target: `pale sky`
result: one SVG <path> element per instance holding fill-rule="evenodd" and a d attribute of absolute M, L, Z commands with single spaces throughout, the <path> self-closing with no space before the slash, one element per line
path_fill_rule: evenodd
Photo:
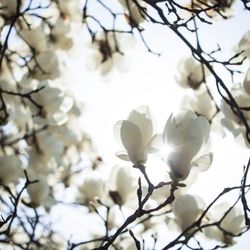
<path fill-rule="evenodd" d="M 116 164 L 123 164 L 122 161 L 115 157 L 115 152 L 120 150 L 120 146 L 116 141 L 113 135 L 113 126 L 118 120 L 126 119 L 130 111 L 135 108 L 142 105 L 148 105 L 155 119 L 156 132 L 162 132 L 166 121 L 172 111 L 176 111 L 181 100 L 180 96 L 186 93 L 180 91 L 175 81 L 175 77 L 178 73 L 177 65 L 180 59 L 189 56 L 189 52 L 176 36 L 168 30 L 164 28 L 155 26 L 150 26 L 146 34 L 146 37 L 152 49 L 158 52 L 164 52 L 160 58 L 147 52 L 139 43 L 128 56 L 131 66 L 129 71 L 125 73 L 114 72 L 112 75 L 103 78 L 96 72 L 90 72 L 86 70 L 86 51 L 83 51 L 83 58 L 79 58 L 71 65 L 72 75 L 74 79 L 75 93 L 78 99 L 85 103 L 86 110 L 82 120 L 82 126 L 92 137 L 98 151 L 103 158 L 106 165 L 110 167 Z M 243 149 L 234 144 L 233 138 L 225 139 L 217 138 L 217 142 L 213 144 L 214 158 L 214 163 L 206 173 L 202 173 L 199 177 L 197 182 L 189 191 L 198 194 L 203 198 L 208 201 L 212 200 L 218 192 L 222 190 L 224 186 L 237 185 L 236 180 L 239 183 L 241 177 L 243 164 L 247 164 L 248 154 L 247 149 Z M 216 44 L 220 43 L 226 54 L 230 55 L 233 48 L 245 33 L 246 31 L 250 30 L 250 14 L 241 11 L 242 5 L 237 3 L 236 13 L 238 16 L 227 21 L 219 21 L 210 27 L 200 30 L 201 40 L 201 44 L 205 49 L 212 50 L 216 48 Z M 239 243 L 229 249 L 235 250 L 246 249 L 247 244 L 249 244 L 249 233 L 240 239 L 237 239 Z"/>

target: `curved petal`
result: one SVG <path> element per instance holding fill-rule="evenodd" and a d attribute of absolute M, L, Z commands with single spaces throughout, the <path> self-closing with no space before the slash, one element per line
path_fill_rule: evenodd
<path fill-rule="evenodd" d="M 130 161 L 129 155 L 125 152 L 123 151 L 118 151 L 120 152 L 116 152 L 115 155 L 122 160 L 126 161 Z"/>
<path fill-rule="evenodd" d="M 174 135 L 176 130 L 176 122 L 174 116 L 173 118 L 173 114 L 171 114 L 168 119 L 165 125 L 163 135 L 163 142 L 164 144 L 169 142 L 170 137 L 171 139 L 170 135 Z"/>
<path fill-rule="evenodd" d="M 163 146 L 163 141 L 162 134 L 155 134 L 151 139 L 149 143 L 147 149 L 148 147 L 148 152 L 151 153 L 153 153 L 159 151 Z"/>
<path fill-rule="evenodd" d="M 181 153 L 183 152 L 173 152 L 169 154 L 167 158 L 171 172 L 177 179 L 186 179 L 190 171 L 191 167 L 190 163 L 191 161 L 192 160 Z"/>
<path fill-rule="evenodd" d="M 55 113 L 48 117 L 49 124 L 53 125 L 60 126 L 66 123 L 68 119 L 68 115 L 62 112 L 59 112 Z"/>
<path fill-rule="evenodd" d="M 102 62 L 100 70 L 100 74 L 103 76 L 105 76 L 109 73 L 110 73 L 113 68 L 113 60 L 110 58 L 106 60 L 107 61 Z"/>
<path fill-rule="evenodd" d="M 73 104 L 74 104 L 72 99 L 70 97 L 66 96 L 65 96 L 62 101 L 60 106 L 60 110 L 65 113 L 69 112 L 73 106 Z"/>
<path fill-rule="evenodd" d="M 114 124 L 113 131 L 114 135 L 116 139 L 121 146 L 123 146 L 121 139 L 121 137 L 120 133 L 123 120 L 118 121 L 115 125 Z"/>
<path fill-rule="evenodd" d="M 197 123 L 200 127 L 200 134 L 201 134 L 203 138 L 203 142 L 206 143 L 208 141 L 209 137 L 210 129 L 210 125 L 208 121 L 205 117 L 201 116 L 200 115 L 197 119 Z"/>
<path fill-rule="evenodd" d="M 208 154 L 200 156 L 197 160 L 193 161 L 192 164 L 193 166 L 198 168 L 201 171 L 205 171 L 211 166 L 213 159 L 213 154 L 211 153 Z"/>
<path fill-rule="evenodd" d="M 153 129 L 152 122 L 148 107 L 146 106 L 142 106 L 132 111 L 129 115 L 128 120 L 136 125 L 140 130 L 142 135 L 143 145 L 146 145 L 151 138 L 153 133 Z"/>
<path fill-rule="evenodd" d="M 195 119 L 190 118 L 183 121 L 180 124 L 176 125 L 176 123 L 175 118 L 171 116 L 167 122 L 164 130 L 164 134 L 163 139 L 165 144 L 166 142 L 168 146 L 173 151 L 178 151 L 183 150 L 184 146 L 186 148 L 185 150 L 189 153 L 190 157 L 195 155 L 200 149 L 203 144 L 203 138 L 201 132 L 201 130 L 199 124 L 197 124 Z"/>
<path fill-rule="evenodd" d="M 134 152 L 134 153 L 142 150 L 143 146 L 142 141 L 142 135 L 140 130 L 138 127 L 138 126 L 131 122 L 126 120 L 123 120 L 121 124 L 120 135 L 123 146 L 124 146 L 130 156 L 130 153 Z"/>

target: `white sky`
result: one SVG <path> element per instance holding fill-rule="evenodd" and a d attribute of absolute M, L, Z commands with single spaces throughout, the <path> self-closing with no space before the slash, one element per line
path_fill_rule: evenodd
<path fill-rule="evenodd" d="M 135 108 L 142 105 L 148 105 L 152 112 L 156 121 L 156 131 L 161 132 L 170 113 L 176 110 L 180 101 L 180 93 L 175 81 L 175 76 L 178 72 L 177 68 L 177 64 L 180 59 L 189 56 L 189 52 L 174 34 L 162 27 L 152 26 L 146 34 L 147 40 L 151 47 L 157 52 L 164 52 L 163 56 L 160 58 L 146 52 L 142 46 L 138 45 L 129 56 L 131 67 L 127 73 L 122 73 L 116 72 L 110 76 L 105 78 L 100 77 L 97 72 L 88 72 L 85 67 L 86 61 L 86 51 L 82 52 L 83 59 L 79 57 L 76 63 L 73 64 L 71 69 L 77 98 L 85 103 L 86 109 L 82 122 L 84 129 L 91 135 L 99 153 L 103 157 L 104 161 L 107 166 L 112 166 L 117 163 L 124 163 L 115 157 L 115 152 L 121 150 L 113 135 L 113 126 L 118 120 L 126 119 L 130 111 Z M 240 148 L 235 145 L 233 140 L 229 138 L 226 140 L 219 140 L 214 145 L 214 162 L 211 168 L 207 172 L 200 175 L 198 181 L 190 191 L 197 193 L 207 201 L 213 199 L 223 187 L 233 185 L 239 183 L 241 176 L 243 164 L 247 163 L 248 152 L 244 149 Z M 201 44 L 205 49 L 212 50 L 216 48 L 216 44 L 220 43 L 226 54 L 234 47 L 246 31 L 250 30 L 250 17 L 249 13 L 241 12 L 242 6 L 238 3 L 236 13 L 237 18 L 233 18 L 227 21 L 221 21 L 210 27 L 208 26 L 204 29 L 200 31 L 201 37 Z M 247 243 L 249 244 L 249 233 L 240 239 L 238 244 L 231 248 L 235 250 L 246 249 Z"/>

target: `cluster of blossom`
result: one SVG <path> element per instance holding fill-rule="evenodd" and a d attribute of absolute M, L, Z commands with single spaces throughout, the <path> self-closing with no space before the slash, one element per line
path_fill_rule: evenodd
<path fill-rule="evenodd" d="M 113 12 L 107 5 L 102 5 L 111 15 L 113 19 L 111 28 L 110 26 L 105 27 L 99 20 L 95 18 L 95 13 L 84 14 L 83 18 L 92 38 L 87 46 L 90 50 L 87 65 L 88 69 L 93 70 L 98 70 L 102 76 L 106 75 L 112 72 L 115 67 L 121 72 L 126 72 L 130 67 L 131 62 L 128 62 L 128 56 L 129 52 L 135 45 L 134 29 L 137 29 L 140 33 L 143 29 L 141 26 L 143 22 L 147 19 L 147 3 L 141 0 L 117 0 L 118 4 L 117 13 Z M 120 26 L 123 22 L 128 29 L 116 29 L 116 21 Z M 91 3 L 86 1 L 85 9 L 91 8 Z M 99 27 L 92 27 L 93 18 Z"/>
<path fill-rule="evenodd" d="M 71 177 L 82 169 L 82 165 L 78 164 L 89 155 L 85 165 L 91 162 L 92 152 L 90 139 L 81 128 L 79 118 L 82 114 L 82 104 L 78 102 L 70 91 L 70 85 L 63 80 L 64 66 L 70 51 L 74 49 L 74 39 L 81 25 L 81 1 L 66 1 L 62 0 L 54 1 L 31 1 L 1 0 L 0 5 L 0 25 L 1 35 L 0 46 L 1 50 L 0 61 L 0 110 L 1 132 L 0 170 L 1 202 L 1 225 L 9 226 L 10 234 L 1 226 L 1 235 L 6 235 L 9 244 L 19 244 L 17 238 L 20 238 L 20 244 L 28 244 L 26 239 L 27 233 L 22 225 L 22 218 L 18 223 L 13 212 L 19 206 L 36 209 L 42 213 L 49 210 L 57 203 L 56 186 L 63 183 L 66 188 L 71 184 Z M 49 232 L 47 236 L 40 231 L 39 243 L 30 242 L 26 249 L 35 249 L 39 244 L 44 245 L 55 245 L 54 249 L 58 249 L 53 239 L 54 235 Z M 9 223 L 9 219 L 5 221 L 5 217 L 12 214 L 16 224 Z M 13 195 L 21 191 L 23 202 L 19 204 L 19 196 Z M 10 195 L 16 198 L 16 203 L 4 198 Z M 26 182 L 24 192 L 21 188 L 26 178 Z M 36 218 L 38 223 L 40 214 Z M 34 248 L 30 245 L 34 244 Z"/>
<path fill-rule="evenodd" d="M 137 167 L 147 170 L 151 167 L 146 164 L 150 155 L 155 154 L 163 163 L 163 167 L 153 166 L 155 172 L 159 173 L 161 183 L 181 183 L 175 194 L 175 200 L 163 207 L 173 212 L 160 212 L 159 206 L 170 196 L 172 191 L 170 186 L 163 185 L 153 191 L 146 203 L 140 209 L 157 212 L 159 213 L 142 216 L 141 220 L 135 220 L 131 227 L 132 228 L 141 222 L 141 226 L 134 230 L 137 239 L 151 233 L 159 234 L 159 230 L 164 230 L 159 225 L 169 229 L 174 228 L 183 233 L 186 238 L 200 230 L 192 225 L 201 217 L 200 227 L 204 230 L 203 233 L 206 237 L 228 245 L 234 244 L 234 238 L 245 229 L 243 225 L 244 217 L 238 208 L 227 203 L 222 203 L 205 212 L 206 206 L 202 198 L 188 194 L 188 189 L 192 183 L 193 178 L 198 172 L 207 170 L 212 165 L 213 154 L 208 151 L 208 142 L 210 134 L 210 125 L 205 117 L 199 116 L 188 110 L 169 117 L 162 134 L 154 134 L 152 120 L 148 107 L 142 106 L 130 112 L 128 119 L 117 122 L 114 127 L 114 132 L 118 141 L 125 150 L 115 153 L 122 160 L 131 162 L 134 167 L 123 165 L 113 167 L 108 175 L 104 175 L 101 169 L 96 169 L 88 174 L 79 188 L 78 200 L 81 204 L 88 205 L 90 210 L 95 213 L 100 206 L 106 206 L 109 210 L 106 221 L 107 230 L 111 233 L 121 227 L 124 222 L 122 218 L 127 211 L 138 206 L 138 179 L 142 178 L 140 171 L 136 171 Z M 122 242 L 126 242 L 126 246 L 133 245 L 133 241 L 129 235 L 125 234 L 115 242 L 114 246 L 122 246 Z M 141 183 L 142 196 L 146 197 L 148 193 L 148 179 Z M 84 249 L 100 247 L 102 243 L 97 240 L 89 241 L 93 245 L 84 246 Z M 103 238 L 102 234 L 98 235 L 93 235 L 93 239 Z"/>
<path fill-rule="evenodd" d="M 216 127 L 227 128 L 234 136 L 237 142 L 243 146 L 249 147 L 249 142 L 247 141 L 245 128 L 241 118 L 237 112 L 232 108 L 233 104 L 225 98 L 222 98 L 220 105 L 211 92 L 208 78 L 210 74 L 209 70 L 201 63 L 196 61 L 194 58 L 190 57 L 191 58 L 183 59 L 179 64 L 179 71 L 176 80 L 179 86 L 188 90 L 181 106 L 188 108 L 200 115 L 205 116 L 208 120 L 214 124 L 219 122 L 222 124 L 217 124 Z M 250 119 L 249 112 L 250 100 L 249 96 L 250 92 L 249 82 L 250 84 L 249 75 L 250 70 L 248 68 L 241 83 L 233 84 L 230 91 L 234 99 L 241 109 L 244 116 L 248 124 Z M 237 49 L 240 54 L 241 52 L 241 57 L 248 58 L 249 56 L 248 49 L 249 51 L 249 32 L 247 32 L 240 41 Z"/>
<path fill-rule="evenodd" d="M 134 26 L 136 27 L 144 21 L 146 17 L 147 9 L 147 5 L 144 1 L 140 0 L 139 1 L 127 0 L 119 0 L 119 2 L 122 6 L 124 9 L 125 13 L 125 17 L 127 17 L 129 23 L 133 28 Z"/>
<path fill-rule="evenodd" d="M 96 36 L 93 42 L 88 46 L 90 49 L 90 58 L 87 63 L 88 68 L 91 70 L 99 70 L 102 76 L 106 75 L 111 72 L 115 67 L 121 72 L 126 72 L 129 68 L 129 63 L 127 60 L 127 55 L 125 58 L 124 53 L 129 51 L 128 50 L 132 48 L 135 42 L 134 38 L 128 34 L 119 33 L 117 34 L 113 32 L 105 33 L 106 32 L 99 32 Z"/>

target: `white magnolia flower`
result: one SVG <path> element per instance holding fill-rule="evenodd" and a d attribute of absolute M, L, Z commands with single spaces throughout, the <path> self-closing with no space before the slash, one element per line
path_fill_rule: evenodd
<path fill-rule="evenodd" d="M 52 30 L 52 35 L 51 33 L 53 40 L 53 44 L 54 44 L 56 48 L 60 48 L 61 49 L 66 50 L 70 49 L 73 45 L 73 39 L 70 33 L 71 32 L 71 28 L 70 23 L 66 18 L 66 20 L 60 17 L 61 18 L 58 18 Z"/>
<path fill-rule="evenodd" d="M 15 125 L 18 129 L 23 130 L 32 123 L 32 115 L 30 110 L 28 106 L 25 106 L 20 103 L 12 103 L 15 105 L 11 105 L 11 106 L 9 110 L 10 120 L 14 121 Z"/>
<path fill-rule="evenodd" d="M 183 101 L 181 106 L 189 109 L 196 113 L 205 117 L 209 120 L 211 120 L 217 112 L 215 104 L 209 95 L 207 91 L 202 91 L 198 93 L 195 93 L 191 96 L 186 96 Z"/>
<path fill-rule="evenodd" d="M 22 165 L 23 165 L 20 159 L 17 155 L 4 155 L 0 156 L 0 182 L 4 183 L 2 184 L 7 184 L 15 182 L 22 176 Z"/>
<path fill-rule="evenodd" d="M 50 157 L 42 152 L 37 150 L 36 147 L 32 147 L 32 143 L 31 146 L 30 144 L 31 148 L 28 153 L 29 153 L 29 159 L 28 170 L 30 175 L 33 176 L 47 176 L 52 173 L 55 168 L 58 172 L 56 161 L 55 163 L 55 159 Z"/>
<path fill-rule="evenodd" d="M 246 57 L 250 58 L 250 31 L 248 31 L 242 38 L 239 43 L 239 49 L 240 51 L 244 51 L 243 56 L 248 56 Z"/>
<path fill-rule="evenodd" d="M 28 72 L 24 74 L 19 84 L 25 89 L 28 89 L 33 90 L 37 89 L 39 85 L 39 81 L 38 80 L 33 78 L 32 74 L 31 74 Z"/>
<path fill-rule="evenodd" d="M 59 162 L 61 160 L 64 149 L 64 145 L 62 141 L 53 134 L 46 130 L 36 134 L 36 138 L 38 146 L 42 154 L 44 159 L 46 158 L 48 162 L 51 158 L 57 159 L 56 160 Z"/>
<path fill-rule="evenodd" d="M 174 222 L 179 230 L 183 231 L 185 230 L 194 223 L 202 212 L 204 207 L 204 203 L 199 197 L 190 195 L 184 195 L 177 197 L 173 203 L 173 212 L 175 217 L 173 222 Z M 188 230 L 187 234 L 191 232 L 189 231 Z"/>
<path fill-rule="evenodd" d="M 220 221 L 223 216 L 227 213 L 220 224 L 220 227 L 226 232 L 224 232 L 217 227 L 218 226 L 206 227 L 204 229 L 204 233 L 206 237 L 231 245 L 235 243 L 233 240 L 232 234 L 236 236 L 237 235 L 244 229 L 244 215 L 242 214 L 240 209 L 236 207 L 233 207 L 227 214 L 228 210 L 231 206 L 225 202 L 221 204 L 220 204 L 213 209 L 208 215 L 209 223 L 217 222 Z M 229 234 L 225 233 L 228 232 Z"/>
<path fill-rule="evenodd" d="M 48 47 L 48 45 L 47 36 L 45 32 L 45 28 L 43 23 L 40 23 L 37 25 L 36 26 L 32 25 L 32 20 L 30 20 L 30 26 L 26 26 L 28 25 L 24 22 L 22 22 L 22 27 L 20 30 L 20 35 L 21 37 L 27 45 L 33 48 L 37 53 L 41 53 L 47 49 Z"/>
<path fill-rule="evenodd" d="M 57 78 L 60 74 L 59 63 L 58 58 L 54 51 L 44 51 L 44 52 L 37 55 L 36 58 L 36 62 L 32 61 L 32 64 L 34 64 L 31 73 L 33 77 L 34 78 L 38 80 L 49 80 L 47 79 L 53 80 Z"/>
<path fill-rule="evenodd" d="M 120 4 L 122 5 L 125 10 L 129 20 L 128 20 L 131 25 L 134 26 L 138 26 L 138 24 L 142 23 L 145 19 L 145 14 L 142 12 L 145 11 L 146 11 L 146 3 L 140 0 L 139 2 L 138 0 L 136 5 L 132 0 L 125 1 L 127 0 L 119 0 Z M 138 8 L 138 5 L 140 5 L 140 8 Z"/>
<path fill-rule="evenodd" d="M 144 164 L 147 160 L 147 156 L 151 149 L 150 147 L 153 136 L 153 127 L 151 117 L 147 106 L 142 106 L 131 111 L 127 120 L 123 120 L 116 123 L 114 127 L 114 131 L 117 138 L 126 151 L 119 152 L 115 154 L 120 158 L 120 159 L 133 162 L 135 164 Z"/>
<path fill-rule="evenodd" d="M 186 88 L 191 88 L 194 90 L 198 89 L 202 83 L 204 79 L 202 65 L 197 62 L 193 57 L 191 57 L 181 61 L 179 64 L 179 72 L 177 77 L 176 78 L 177 82 L 181 87 Z M 205 71 L 206 73 L 208 72 L 206 71 Z"/>
<path fill-rule="evenodd" d="M 91 50 L 90 58 L 87 63 L 87 67 L 91 70 L 99 69 L 102 76 L 106 75 L 111 72 L 115 66 L 120 72 L 124 72 L 128 70 L 130 65 L 127 61 L 127 57 L 122 54 L 128 51 L 128 48 L 131 48 L 134 44 L 134 38 L 127 34 L 120 34 L 122 33 L 117 34 L 109 33 L 107 34 L 103 33 L 99 33 L 93 42 L 89 46 Z M 119 47 L 119 51 L 117 50 L 117 46 Z"/>
<path fill-rule="evenodd" d="M 58 126 L 62 125 L 66 123 L 68 119 L 68 117 L 67 113 L 69 112 L 73 105 L 73 100 L 69 97 L 65 96 L 63 92 L 60 88 L 53 86 L 53 82 L 44 81 L 39 84 L 38 88 L 45 86 L 44 87 L 44 88 L 36 93 L 33 94 L 32 97 L 35 102 L 42 107 L 42 112 L 39 117 L 36 118 L 36 122 L 41 124 L 48 123 L 51 125 L 58 125 Z"/>
<path fill-rule="evenodd" d="M 105 183 L 102 175 L 99 173 L 95 171 L 88 173 L 84 179 L 83 183 L 78 189 L 78 194 L 77 201 L 81 203 L 87 205 L 91 202 L 95 202 L 97 198 L 101 199 L 104 197 L 105 193 Z"/>
<path fill-rule="evenodd" d="M 122 226 L 123 221 L 122 219 L 121 212 L 120 208 L 117 206 L 112 206 L 110 207 L 109 216 L 108 225 L 107 225 L 109 230 L 111 230 L 120 226 L 121 224 Z"/>
<path fill-rule="evenodd" d="M 34 183 L 33 183 L 28 186 L 27 191 L 31 200 L 31 202 L 32 206 L 37 207 L 41 205 L 45 202 L 48 197 L 49 193 L 49 188 L 46 177 L 40 176 L 38 177 L 37 177 L 34 179 L 38 181 Z"/>
<path fill-rule="evenodd" d="M 81 0 L 57 0 L 58 6 L 61 13 L 64 18 L 67 18 L 71 20 L 72 21 L 77 22 L 81 22 L 82 18 L 81 7 Z"/>
<path fill-rule="evenodd" d="M 137 180 L 132 168 L 128 168 L 127 166 L 116 166 L 112 168 L 110 176 L 109 187 L 110 191 L 109 193 L 113 201 L 120 206 L 124 205 L 125 203 L 129 202 L 135 198 L 137 198 L 132 195 L 136 194 L 137 184 Z"/>
<path fill-rule="evenodd" d="M 69 147 L 72 145 L 78 145 L 85 140 L 85 135 L 82 130 L 78 120 L 74 117 L 70 117 L 66 123 L 61 126 L 53 126 L 49 127 L 49 131 L 50 131 L 57 136 L 56 137 L 63 141 L 64 145 L 68 147 Z"/>
<path fill-rule="evenodd" d="M 187 112 L 182 112 L 175 116 L 172 114 L 169 118 L 165 126 L 163 136 L 163 141 L 164 145 L 163 152 L 165 154 L 166 160 L 171 170 L 170 174 L 171 178 L 178 179 L 186 179 L 190 171 L 192 166 L 196 166 L 201 170 L 205 170 L 211 165 L 212 161 L 212 153 L 202 155 L 202 149 L 207 145 L 210 131 L 210 127 L 208 122 L 203 116 L 198 116 L 191 111 L 185 111 Z"/>
<path fill-rule="evenodd" d="M 233 112 L 229 105 L 223 100 L 222 99 L 221 105 L 221 109 L 223 113 L 225 118 L 223 119 L 222 120 L 222 125 L 225 126 L 236 138 L 241 132 L 242 128 L 244 128 L 244 125 L 241 119 L 237 114 Z M 249 107 L 250 105 L 250 95 L 246 93 L 247 89 L 247 84 L 245 81 L 244 86 L 243 86 L 239 84 L 235 85 L 231 90 L 231 93 L 237 103 L 239 107 Z M 246 110 L 242 110 L 242 112 L 245 116 L 246 120 L 250 122 L 250 111 Z"/>
<path fill-rule="evenodd" d="M 233 112 L 229 104 L 222 100 L 221 105 L 221 109 L 223 113 L 224 117 L 221 120 L 221 124 L 229 130 L 235 138 L 237 143 L 242 146 L 250 148 L 250 144 L 247 139 L 246 136 L 245 126 L 241 118 L 238 114 L 237 110 L 235 109 L 236 112 Z M 247 73 L 243 84 L 235 84 L 231 90 L 230 91 L 234 99 L 240 108 L 245 118 L 247 123 L 250 125 L 250 111 L 246 108 L 250 106 L 250 95 L 248 94 L 249 88 L 248 78 L 249 70 Z M 247 109 L 242 109 L 245 108 Z"/>

